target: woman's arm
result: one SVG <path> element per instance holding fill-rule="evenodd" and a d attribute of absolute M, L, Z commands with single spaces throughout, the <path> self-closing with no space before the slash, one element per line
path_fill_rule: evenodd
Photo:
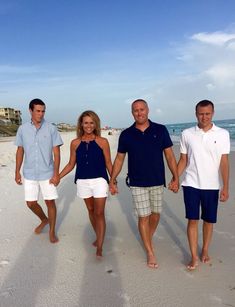
<path fill-rule="evenodd" d="M 112 166 L 111 155 L 109 143 L 107 139 L 106 138 L 102 138 L 102 148 L 105 160 L 106 167 L 110 176 L 111 176 L 112 170 Z"/>

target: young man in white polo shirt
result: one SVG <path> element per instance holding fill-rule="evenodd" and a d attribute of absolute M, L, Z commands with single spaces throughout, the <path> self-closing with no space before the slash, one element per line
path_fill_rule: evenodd
<path fill-rule="evenodd" d="M 227 130 L 218 127 L 213 124 L 212 120 L 214 113 L 214 106 L 212 102 L 208 100 L 202 100 L 196 106 L 196 115 L 198 123 L 197 126 L 184 130 L 181 137 L 180 148 L 181 155 L 178 164 L 178 172 L 180 176 L 185 169 L 185 175 L 182 182 L 186 214 L 188 220 L 187 233 L 192 258 L 190 262 L 186 267 L 190 270 L 194 270 L 198 265 L 198 222 L 200 218 L 199 213 L 201 207 L 201 218 L 203 221 L 203 244 L 200 258 L 203 263 L 209 263 L 210 259 L 208 251 L 212 236 L 213 226 L 217 219 L 217 214 L 218 200 L 224 202 L 228 199 L 229 195 L 228 187 L 229 183 L 229 166 L 228 155 L 230 151 L 230 143 L 229 134 Z M 221 176 L 222 185 L 220 188 L 219 172 Z"/>

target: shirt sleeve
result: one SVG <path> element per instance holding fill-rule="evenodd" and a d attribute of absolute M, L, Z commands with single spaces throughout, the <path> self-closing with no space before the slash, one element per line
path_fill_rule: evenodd
<path fill-rule="evenodd" d="M 58 146 L 64 145 L 63 144 L 63 142 L 61 137 L 56 127 L 55 126 L 51 126 L 53 127 L 52 130 L 52 137 L 53 147 Z"/>
<path fill-rule="evenodd" d="M 164 125 L 163 127 L 163 149 L 168 148 L 173 146 L 173 144 L 168 131 L 166 127 Z"/>
<path fill-rule="evenodd" d="M 229 154 L 230 152 L 230 137 L 229 132 L 225 130 L 224 132 L 225 132 L 224 134 L 223 141 L 224 145 L 223 143 L 223 150 L 222 154 Z"/>
<path fill-rule="evenodd" d="M 127 144 L 124 131 L 120 134 L 120 135 L 118 143 L 118 150 L 116 150 L 120 153 L 126 153 L 127 151 Z"/>
<path fill-rule="evenodd" d="M 21 146 L 22 148 L 23 144 L 22 131 L 22 127 L 20 126 L 17 131 L 16 137 L 14 143 L 16 146 Z"/>
<path fill-rule="evenodd" d="M 185 154 L 187 154 L 186 138 L 186 137 L 184 132 L 182 132 L 180 140 L 180 153 Z"/>

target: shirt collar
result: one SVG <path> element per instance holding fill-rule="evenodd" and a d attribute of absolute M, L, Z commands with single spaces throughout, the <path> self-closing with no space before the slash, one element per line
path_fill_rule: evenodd
<path fill-rule="evenodd" d="M 212 125 L 211 130 L 210 128 L 207 132 L 211 131 L 215 131 L 219 129 L 218 128 L 213 122 Z M 202 130 L 204 129 L 199 128 L 197 124 L 195 127 L 195 130 L 199 132 L 200 131 L 205 132 L 203 133 L 207 133 Z"/>
<path fill-rule="evenodd" d="M 145 130 L 145 131 L 151 127 L 153 123 L 152 122 L 149 118 L 148 121 L 149 121 L 149 125 Z M 135 122 L 134 122 L 131 127 L 139 131 L 141 129 L 136 128 L 136 126 Z"/>
<path fill-rule="evenodd" d="M 45 119 L 43 118 L 40 124 L 40 127 L 37 129 L 40 129 L 44 123 L 45 121 Z M 31 124 L 31 125 L 35 127 L 36 128 L 32 120 L 32 118 L 30 122 Z"/>

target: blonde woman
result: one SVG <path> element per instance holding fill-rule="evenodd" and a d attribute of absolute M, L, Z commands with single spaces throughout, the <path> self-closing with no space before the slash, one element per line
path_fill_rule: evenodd
<path fill-rule="evenodd" d="M 75 183 L 77 184 L 77 195 L 84 200 L 87 207 L 90 221 L 96 235 L 96 240 L 92 243 L 96 248 L 96 254 L 97 258 L 101 258 L 106 226 L 105 217 L 104 213 L 106 200 L 108 193 L 108 177 L 107 170 L 110 176 L 112 170 L 112 166 L 109 142 L 106 138 L 101 137 L 100 120 L 98 116 L 95 112 L 89 110 L 83 112 L 78 119 L 77 128 L 77 138 L 71 141 L 70 148 L 70 158 L 68 163 L 60 173 L 60 179 L 70 172 L 71 172 L 76 163 Z"/>

